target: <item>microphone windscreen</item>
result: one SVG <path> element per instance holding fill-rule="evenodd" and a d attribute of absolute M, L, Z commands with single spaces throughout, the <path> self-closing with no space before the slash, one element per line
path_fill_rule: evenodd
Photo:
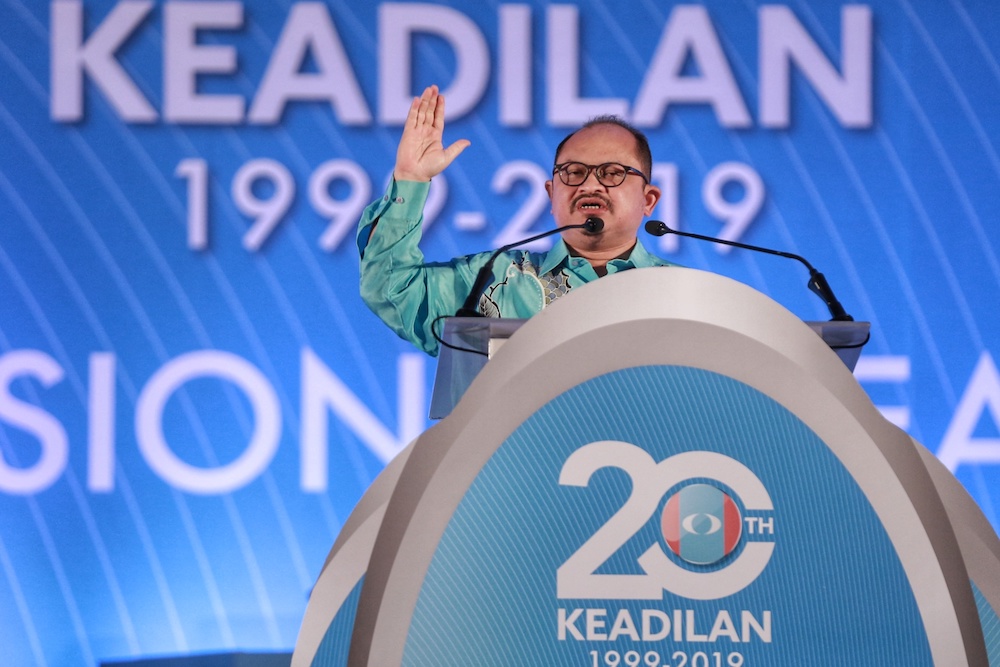
<path fill-rule="evenodd" d="M 664 236 L 669 230 L 664 222 L 657 220 L 650 220 L 646 222 L 645 227 L 646 232 L 655 236 Z"/>

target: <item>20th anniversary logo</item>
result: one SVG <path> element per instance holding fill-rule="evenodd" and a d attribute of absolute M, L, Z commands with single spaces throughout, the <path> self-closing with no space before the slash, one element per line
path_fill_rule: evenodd
<path fill-rule="evenodd" d="M 557 597 L 561 600 L 664 600 L 664 592 L 693 600 L 716 600 L 736 594 L 754 582 L 766 568 L 774 549 L 774 510 L 770 495 L 758 477 L 741 462 L 719 453 L 696 451 L 681 453 L 656 462 L 646 450 L 624 441 L 593 442 L 571 453 L 562 467 L 559 482 L 563 486 L 588 487 L 595 472 L 610 467 L 626 472 L 632 483 L 631 493 L 618 510 L 571 554 L 557 570 Z M 559 640 L 598 641 L 632 640 L 637 641 L 714 642 L 722 638 L 732 642 L 771 641 L 771 611 L 719 610 L 709 618 L 698 619 L 693 609 L 644 608 L 637 614 L 628 608 L 612 609 L 590 605 L 558 608 Z M 651 522 L 656 522 L 658 539 L 640 554 L 632 573 L 607 571 L 606 563 Z"/>

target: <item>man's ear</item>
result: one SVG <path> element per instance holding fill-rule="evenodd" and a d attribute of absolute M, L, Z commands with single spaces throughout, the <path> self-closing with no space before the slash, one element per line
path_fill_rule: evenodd
<path fill-rule="evenodd" d="M 644 198 L 645 198 L 644 214 L 647 216 L 651 215 L 653 210 L 660 199 L 662 194 L 660 188 L 650 184 L 645 186 Z"/>

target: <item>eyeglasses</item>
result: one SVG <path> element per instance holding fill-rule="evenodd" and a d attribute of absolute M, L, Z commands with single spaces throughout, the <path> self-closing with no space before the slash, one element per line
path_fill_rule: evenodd
<path fill-rule="evenodd" d="M 593 170 L 599 183 L 607 187 L 615 187 L 621 185 L 629 174 L 639 175 L 648 184 L 648 180 L 644 174 L 636 168 L 616 163 L 606 163 L 599 165 L 588 165 L 577 162 L 568 162 L 554 165 L 552 173 L 559 175 L 561 181 L 568 186 L 578 186 L 583 184 Z"/>

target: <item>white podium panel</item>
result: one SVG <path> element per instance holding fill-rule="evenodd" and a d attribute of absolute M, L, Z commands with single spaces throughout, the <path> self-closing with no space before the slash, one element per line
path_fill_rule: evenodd
<path fill-rule="evenodd" d="M 315 639 L 323 623 L 302 632 L 296 665 L 654 665 L 658 667 L 824 665 L 990 665 L 982 627 L 996 609 L 992 587 L 972 584 L 995 569 L 996 553 L 975 519 L 954 523 L 961 512 L 946 504 L 911 438 L 881 418 L 842 361 L 804 323 L 755 290 L 716 275 L 686 269 L 666 268 L 620 273 L 577 290 L 525 324 L 480 372 L 452 413 L 413 444 L 386 501 L 385 485 L 362 512 L 366 530 L 356 529 L 336 554 L 356 539 L 370 557 L 362 579 L 356 564 L 339 588 L 346 591 L 322 642 Z M 337 578 L 335 553 L 321 577 Z M 354 624 L 346 647 L 346 621 Z"/>

